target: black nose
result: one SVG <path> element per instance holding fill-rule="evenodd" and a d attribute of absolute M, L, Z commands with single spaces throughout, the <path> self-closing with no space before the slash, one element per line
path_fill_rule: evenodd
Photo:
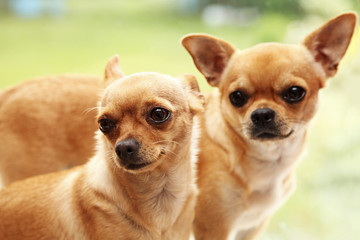
<path fill-rule="evenodd" d="M 117 143 L 115 147 L 116 154 L 117 154 L 119 158 L 125 161 L 129 160 L 136 156 L 138 152 L 140 144 L 134 139 L 127 139 Z"/>
<path fill-rule="evenodd" d="M 275 111 L 269 108 L 261 108 L 263 109 L 258 109 L 253 112 L 252 111 L 251 118 L 252 122 L 258 127 L 267 127 L 273 125 L 275 117 Z"/>

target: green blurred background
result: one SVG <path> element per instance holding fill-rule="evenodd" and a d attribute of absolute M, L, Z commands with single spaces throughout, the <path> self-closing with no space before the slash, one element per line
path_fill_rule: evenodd
<path fill-rule="evenodd" d="M 225 1 L 215 0 L 107 0 L 97 1 L 75 0 L 0 0 L 0 89 L 36 77 L 64 73 L 78 73 L 102 75 L 107 59 L 116 53 L 119 54 L 123 71 L 128 74 L 143 71 L 154 71 L 169 74 L 173 76 L 187 72 L 196 74 L 204 91 L 211 90 L 194 66 L 190 57 L 180 44 L 180 38 L 187 33 L 203 32 L 215 35 L 232 43 L 241 49 L 263 42 L 273 41 L 291 43 L 298 43 L 310 32 L 338 14 L 349 10 L 359 12 L 360 4 L 355 0 L 229 0 Z M 296 192 L 284 206 L 274 216 L 269 227 L 260 239 L 265 240 L 275 239 L 308 240 L 355 240 L 360 239 L 360 65 L 359 35 L 356 35 L 346 57 L 341 63 L 338 75 L 329 81 L 329 86 L 321 92 L 321 101 L 318 113 L 311 128 L 307 152 L 297 170 L 298 184 Z"/>

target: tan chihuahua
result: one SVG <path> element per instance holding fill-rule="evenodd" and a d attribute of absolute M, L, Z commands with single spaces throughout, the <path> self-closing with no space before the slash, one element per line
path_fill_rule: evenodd
<path fill-rule="evenodd" d="M 69 170 L 31 178 L 13 183 L 0 191 L 0 239 L 170 239 L 188 239 L 191 233 L 196 197 L 196 187 L 193 169 L 196 151 L 197 132 L 195 115 L 203 109 L 203 103 L 195 77 L 191 75 L 185 75 L 177 79 L 157 73 L 139 73 L 118 79 L 106 88 L 99 105 L 98 122 L 100 130 L 97 135 L 97 148 L 95 156 L 85 165 Z M 107 67 L 107 72 L 119 72 L 119 67 L 111 60 Z"/>
<path fill-rule="evenodd" d="M 218 88 L 207 97 L 205 111 L 201 121 L 202 129 L 198 167 L 198 183 L 199 191 L 194 228 L 195 237 L 199 240 L 217 239 L 253 239 L 266 224 L 271 215 L 286 201 L 295 188 L 294 169 L 304 148 L 308 126 L 316 111 L 319 90 L 325 86 L 327 78 L 334 76 L 337 71 L 338 65 L 345 53 L 351 40 L 357 19 L 355 13 L 347 13 L 333 19 L 306 37 L 302 45 L 289 45 L 274 43 L 266 43 L 241 51 L 225 41 L 205 34 L 189 34 L 182 39 L 182 44 L 191 55 L 197 68 L 206 78 L 209 84 Z"/>
<path fill-rule="evenodd" d="M 14 181 L 37 175 L 66 169 L 84 163 L 93 155 L 95 144 L 94 133 L 97 129 L 96 122 L 96 108 L 101 92 L 112 78 L 111 74 L 115 74 L 119 77 L 123 76 L 123 72 L 111 72 L 105 71 L 105 78 L 82 75 L 62 75 L 49 77 L 37 78 L 7 89 L 0 93 L 0 184 L 7 185 Z M 117 62 L 112 64 L 118 64 L 118 57 L 111 60 Z"/>

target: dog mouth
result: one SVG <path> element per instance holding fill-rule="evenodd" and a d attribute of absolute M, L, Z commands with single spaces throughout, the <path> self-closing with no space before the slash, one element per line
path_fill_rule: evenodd
<path fill-rule="evenodd" d="M 140 153 L 134 156 L 130 157 L 123 157 L 123 158 L 118 156 L 116 157 L 117 161 L 121 168 L 125 169 L 124 170 L 132 172 L 147 171 L 155 167 L 160 163 L 162 158 L 166 157 L 166 155 L 167 151 L 165 149 L 161 149 L 160 152 L 152 151 L 148 151 L 142 154 Z"/>
<path fill-rule="evenodd" d="M 275 131 L 271 131 L 263 130 L 261 131 L 257 130 L 256 132 L 256 130 L 252 132 L 252 135 L 253 139 L 266 140 L 283 139 L 289 137 L 293 132 L 293 130 L 286 134 L 285 135 Z"/>
<path fill-rule="evenodd" d="M 124 167 L 129 170 L 136 170 L 141 169 L 151 164 L 150 162 L 146 162 L 144 163 L 130 163 L 125 166 Z"/>
<path fill-rule="evenodd" d="M 277 134 L 269 133 L 263 132 L 265 133 L 262 133 L 256 136 L 256 138 L 265 139 L 273 139 L 279 136 Z"/>
<path fill-rule="evenodd" d="M 139 170 L 143 168 L 144 168 L 152 163 L 152 162 L 145 161 L 141 159 L 137 158 L 133 158 L 135 159 L 125 159 L 127 160 L 122 159 L 118 159 L 119 162 L 122 167 L 127 170 Z"/>

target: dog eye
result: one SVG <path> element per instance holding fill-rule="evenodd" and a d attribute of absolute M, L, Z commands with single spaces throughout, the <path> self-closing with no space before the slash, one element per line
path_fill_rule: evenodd
<path fill-rule="evenodd" d="M 104 118 L 106 119 L 101 119 L 98 121 L 99 125 L 99 129 L 105 134 L 109 133 L 116 127 L 116 123 L 109 119 Z"/>
<path fill-rule="evenodd" d="M 282 99 L 288 103 L 295 103 L 301 101 L 304 97 L 306 93 L 305 89 L 301 88 L 303 87 L 296 86 L 292 86 L 286 90 L 282 93 Z"/>
<path fill-rule="evenodd" d="M 150 123 L 161 124 L 167 121 L 171 115 L 171 112 L 163 108 L 154 108 L 150 113 L 150 114 L 147 120 Z"/>
<path fill-rule="evenodd" d="M 231 104 L 235 106 L 236 107 L 241 107 L 247 103 L 248 99 L 247 95 L 242 92 L 238 90 L 231 93 L 230 93 L 229 97 Z"/>

